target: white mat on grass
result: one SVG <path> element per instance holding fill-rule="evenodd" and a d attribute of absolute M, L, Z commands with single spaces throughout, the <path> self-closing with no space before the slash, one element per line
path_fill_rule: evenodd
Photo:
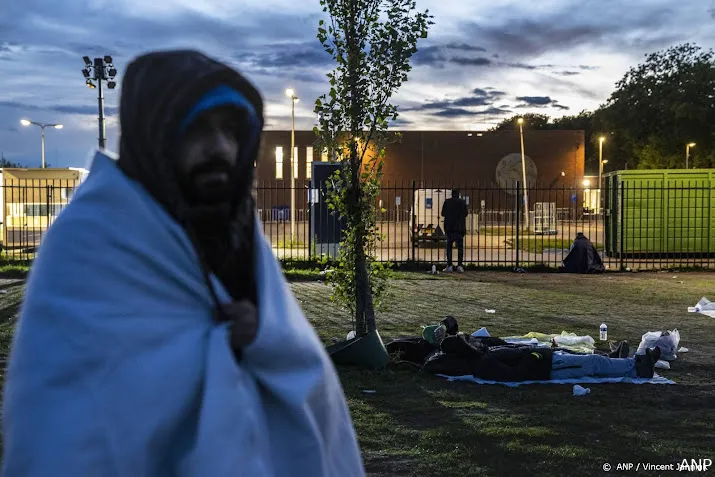
<path fill-rule="evenodd" d="M 473 382 L 479 384 L 492 385 L 496 384 L 511 387 L 518 387 L 522 385 L 537 384 L 590 384 L 613 383 L 648 384 L 666 384 L 675 385 L 675 382 L 656 374 L 653 378 L 649 379 L 645 378 L 634 378 L 626 377 L 604 378 L 589 377 L 553 380 L 538 381 L 506 382 L 490 381 L 477 378 L 470 375 L 454 377 L 455 376 L 437 375 L 451 381 L 458 381 Z"/>

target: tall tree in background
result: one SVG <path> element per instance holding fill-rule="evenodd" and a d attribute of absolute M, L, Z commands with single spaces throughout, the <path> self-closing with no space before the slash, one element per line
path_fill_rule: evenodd
<path fill-rule="evenodd" d="M 9 160 L 5 158 L 4 154 L 0 154 L 0 168 L 22 168 L 22 166 L 18 163 Z"/>
<path fill-rule="evenodd" d="M 603 122 L 600 112 L 591 112 L 585 110 L 576 115 L 570 115 L 557 118 L 553 118 L 548 115 L 535 113 L 529 113 L 522 115 L 516 115 L 503 120 L 490 131 L 499 131 L 518 130 L 518 119 L 523 117 L 525 130 L 583 130 L 585 134 L 585 155 L 586 169 L 593 173 L 598 170 L 599 137 L 608 134 L 607 129 Z"/>
<path fill-rule="evenodd" d="M 643 169 L 664 168 L 683 168 L 685 164 L 685 146 L 693 142 L 698 145 L 691 151 L 691 167 L 715 167 L 715 52 L 687 43 L 647 55 L 644 63 L 630 69 L 619 82 L 607 103 L 594 112 L 584 111 L 577 115 L 552 118 L 547 115 L 530 113 L 511 117 L 502 121 L 491 131 L 517 130 L 517 119 L 523 116 L 527 130 L 584 130 L 586 141 L 586 165 L 592 172 L 598 169 L 598 141 L 601 136 L 607 137 L 604 157 L 609 159 L 609 166 L 614 169 L 638 167 Z"/>
<path fill-rule="evenodd" d="M 615 140 L 615 136 L 613 132 L 608 130 L 603 121 L 602 114 L 598 110 L 595 112 L 583 111 L 576 115 L 562 116 L 564 117 L 554 119 L 554 129 L 565 130 L 583 130 L 585 134 L 585 166 L 587 173 L 597 174 L 599 166 L 599 138 L 603 136 L 607 137 L 607 142 L 608 146 L 605 150 L 604 159 L 608 158 L 611 161 L 609 154 L 613 149 Z M 619 167 L 616 163 L 614 167 Z"/>
<path fill-rule="evenodd" d="M 687 43 L 648 55 L 645 62 L 629 70 L 621 81 L 617 82 L 616 89 L 601 112 L 608 128 L 618 134 L 617 142 L 619 146 L 619 163 L 631 156 L 637 161 L 639 168 L 655 168 L 684 167 L 686 143 L 697 142 L 697 148 L 693 150 L 694 166 L 713 167 L 715 156 L 715 56 L 712 50 L 705 50 L 695 45 Z"/>
<path fill-rule="evenodd" d="M 376 202 L 379 190 L 385 146 L 389 140 L 388 123 L 398 117 L 397 108 L 389 102 L 408 76 L 411 67 L 409 61 L 417 49 L 418 40 L 426 37 L 432 21 L 428 11 L 418 12 L 414 0 L 320 0 L 323 11 L 329 15 L 329 21 L 320 21 L 318 37 L 324 48 L 334 59 L 336 67 L 329 75 L 330 91 L 316 100 L 315 111 L 318 115 L 319 125 L 316 129 L 319 146 L 328 149 L 334 159 L 342 160 L 344 165 L 334 177 L 329 195 L 329 206 L 337 211 L 346 225 L 344 237 L 341 242 L 339 263 L 331 277 L 336 297 L 354 313 L 357 336 L 376 330 L 375 315 L 375 294 L 379 295 L 385 284 L 384 268 L 374 260 L 370 252 L 378 238 L 376 223 Z"/>
<path fill-rule="evenodd" d="M 534 130 L 541 130 L 556 129 L 550 116 L 544 114 L 532 113 L 528 113 L 521 115 L 516 115 L 505 119 L 489 130 L 492 131 L 499 131 L 518 130 L 518 119 L 523 117 L 525 124 L 528 124 L 528 128 Z"/>

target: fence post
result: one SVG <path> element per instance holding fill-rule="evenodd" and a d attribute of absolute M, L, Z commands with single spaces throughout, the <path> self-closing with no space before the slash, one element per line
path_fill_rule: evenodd
<path fill-rule="evenodd" d="M 619 223 L 620 233 L 620 270 L 624 272 L 624 257 L 625 253 L 624 234 L 624 219 L 625 187 L 625 183 L 622 179 L 620 185 L 621 192 L 620 197 Z"/>
<path fill-rule="evenodd" d="M 516 205 L 516 230 L 515 251 L 516 255 L 515 260 L 515 268 L 519 268 L 520 262 L 520 231 L 521 223 L 520 225 L 521 202 L 523 200 L 520 190 L 521 192 L 518 181 L 516 184 L 516 198 L 517 196 Z"/>
<path fill-rule="evenodd" d="M 416 262 L 416 245 L 415 236 L 416 216 L 415 212 L 416 190 L 416 182 L 414 179 L 412 182 L 412 199 L 410 212 L 411 214 L 410 226 L 411 246 L 411 256 L 412 262 Z"/>
<path fill-rule="evenodd" d="M 309 261 L 313 259 L 312 250 L 312 216 L 313 198 L 312 179 L 308 184 L 309 186 L 308 191 L 307 212 L 306 216 L 308 221 L 308 238 L 307 242 L 308 246 L 308 259 Z"/>

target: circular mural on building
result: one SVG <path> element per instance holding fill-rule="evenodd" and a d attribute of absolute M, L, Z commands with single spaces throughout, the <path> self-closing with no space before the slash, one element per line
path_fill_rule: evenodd
<path fill-rule="evenodd" d="M 496 169 L 496 181 L 500 188 L 511 194 L 515 194 L 515 184 L 523 182 L 522 168 L 521 153 L 512 153 L 502 158 L 499 162 Z M 537 179 L 537 168 L 531 157 L 525 156 L 527 183 L 532 185 Z"/>

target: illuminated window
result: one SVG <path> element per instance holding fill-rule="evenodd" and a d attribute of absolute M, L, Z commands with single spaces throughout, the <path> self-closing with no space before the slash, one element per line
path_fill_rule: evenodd
<path fill-rule="evenodd" d="M 306 177 L 307 179 L 311 179 L 312 170 L 313 156 L 313 147 L 306 147 Z"/>
<path fill-rule="evenodd" d="M 276 179 L 283 179 L 283 147 L 276 147 L 275 151 L 276 161 L 276 176 L 275 174 Z"/>
<path fill-rule="evenodd" d="M 71 199 L 71 198 L 74 193 L 74 188 L 72 187 L 63 187 L 60 189 L 61 195 L 61 199 L 67 200 Z"/>
<path fill-rule="evenodd" d="M 321 161 L 324 162 L 328 162 L 328 149 L 326 148 L 324 148 L 321 153 Z"/>
<path fill-rule="evenodd" d="M 293 158 L 293 170 L 294 178 L 298 180 L 298 147 L 294 147 Z"/>

